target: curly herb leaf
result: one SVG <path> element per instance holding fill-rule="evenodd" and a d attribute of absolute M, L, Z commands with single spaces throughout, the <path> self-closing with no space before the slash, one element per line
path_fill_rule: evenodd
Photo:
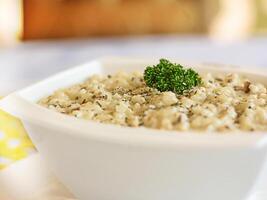
<path fill-rule="evenodd" d="M 160 59 L 160 63 L 151 67 L 151 66 L 146 67 L 145 71 L 144 72 L 144 79 L 148 87 L 155 88 L 161 92 L 166 91 L 170 91 L 174 92 L 178 94 L 182 94 L 187 91 L 191 90 L 192 88 L 197 86 L 201 84 L 201 78 L 197 72 L 190 68 L 189 69 L 185 69 L 182 65 L 174 63 L 172 63 L 169 61 L 165 59 Z"/>

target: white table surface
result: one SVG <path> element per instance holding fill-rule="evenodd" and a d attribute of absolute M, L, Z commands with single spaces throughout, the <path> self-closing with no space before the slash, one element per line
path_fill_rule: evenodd
<path fill-rule="evenodd" d="M 267 67 L 267 37 L 252 38 L 248 40 L 231 43 L 225 43 L 213 41 L 205 37 L 179 36 L 169 35 L 171 36 L 156 36 L 115 38 L 76 40 L 48 41 L 41 41 L 26 43 L 22 43 L 16 46 L 8 48 L 0 48 L 0 95 L 5 95 L 13 91 L 21 88 L 34 82 L 42 79 L 56 72 L 82 63 L 94 58 L 102 56 L 120 56 L 177 58 L 184 61 L 201 62 L 211 62 L 237 65 L 256 66 Z"/>
<path fill-rule="evenodd" d="M 75 199 L 73 195 L 64 187 L 48 169 L 44 163 L 40 158 L 38 154 L 35 154 L 10 166 L 10 167 L 0 172 L 0 199 L 3 200 L 68 200 Z"/>

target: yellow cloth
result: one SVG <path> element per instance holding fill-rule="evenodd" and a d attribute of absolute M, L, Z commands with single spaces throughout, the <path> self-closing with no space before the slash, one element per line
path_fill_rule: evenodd
<path fill-rule="evenodd" d="M 24 158 L 34 151 L 34 147 L 32 143 L 27 135 L 25 130 L 21 122 L 21 121 L 14 117 L 1 110 L 0 111 L 0 169 L 2 169 L 11 163 L 17 160 Z"/>

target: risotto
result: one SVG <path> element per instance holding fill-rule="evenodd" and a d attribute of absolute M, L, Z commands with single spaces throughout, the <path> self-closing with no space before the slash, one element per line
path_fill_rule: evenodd
<path fill-rule="evenodd" d="M 117 124 L 123 126 L 138 127 L 142 126 L 151 128 L 182 131 L 193 130 L 225 132 L 226 131 L 267 131 L 267 88 L 262 84 L 253 82 L 237 74 L 232 74 L 217 76 L 210 74 L 201 77 L 203 81 L 201 85 L 182 95 L 171 92 L 161 92 L 157 90 L 146 86 L 142 72 L 127 73 L 123 72 L 118 72 L 117 74 L 104 76 L 98 75 L 94 75 L 84 82 L 65 89 L 60 89 L 50 96 L 42 99 L 37 103 L 52 110 L 79 118 L 105 123 Z"/>

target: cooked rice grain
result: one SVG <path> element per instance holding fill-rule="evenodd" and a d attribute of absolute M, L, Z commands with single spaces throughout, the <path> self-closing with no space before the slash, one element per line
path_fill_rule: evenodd
<path fill-rule="evenodd" d="M 266 87 L 259 83 L 253 83 L 247 79 L 236 74 L 230 74 L 218 77 L 208 74 L 203 77 L 203 84 L 188 93 L 184 95 L 178 95 L 172 92 L 160 92 L 146 86 L 143 78 L 143 74 L 139 72 L 129 73 L 120 72 L 114 75 L 103 76 L 97 75 L 92 76 L 84 82 L 65 89 L 60 89 L 50 96 L 42 99 L 37 103 L 50 109 L 69 115 L 88 120 L 92 120 L 104 123 L 119 124 L 117 125 L 136 127 L 143 126 L 151 128 L 182 131 L 192 130 L 211 131 L 219 131 L 219 132 L 244 130 L 245 131 L 267 131 L 267 98 Z"/>

